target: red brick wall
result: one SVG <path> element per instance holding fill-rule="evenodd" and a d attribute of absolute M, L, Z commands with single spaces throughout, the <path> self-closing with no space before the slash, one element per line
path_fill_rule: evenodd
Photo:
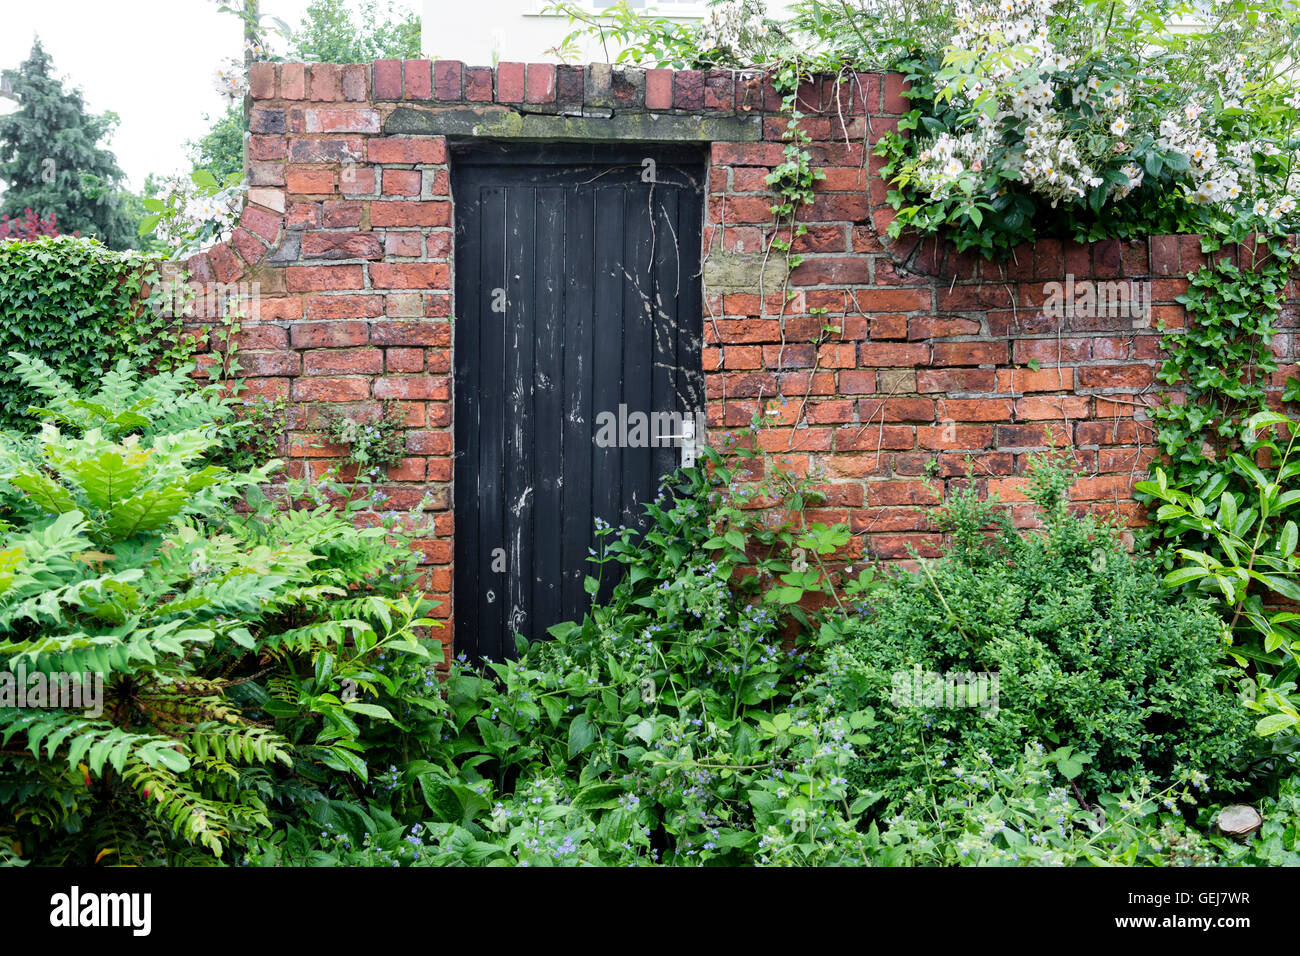
<path fill-rule="evenodd" d="M 1147 409 L 1158 400 L 1159 322 L 1180 328 L 1185 274 L 1205 261 L 1194 236 L 1078 244 L 1047 240 L 1019 249 L 1007 265 L 985 263 L 933 241 L 882 239 L 891 215 L 871 147 L 907 107 L 897 75 L 858 74 L 844 83 L 822 80 L 800 91 L 814 163 L 826 172 L 813 204 L 798 214 L 808 231 L 793 247 L 804 259 L 785 283 L 770 261 L 763 275 L 764 292 L 705 290 L 705 356 L 711 432 L 740 427 L 775 400 L 761 444 L 796 466 L 823 473 L 830 500 L 816 518 L 850 523 L 863 554 L 902 558 L 910 545 L 933 554 L 940 538 L 915 506 L 938 502 L 945 483 L 965 480 L 968 456 L 980 487 L 1018 503 L 1025 457 L 1052 441 L 1071 449 L 1087 474 L 1071 492 L 1081 507 L 1140 520 L 1129 491 L 1154 453 Z M 404 509 L 431 495 L 421 550 L 439 615 L 451 623 L 452 561 L 452 210 L 446 142 L 439 136 L 384 135 L 385 121 L 397 107 L 577 114 L 597 101 L 617 113 L 762 117 L 762 142 L 712 143 L 704 242 L 706 264 L 767 249 L 773 229 L 766 175 L 782 160 L 780 99 L 758 73 L 723 71 L 614 71 L 503 62 L 494 70 L 451 62 L 381 61 L 370 66 L 256 64 L 251 77 L 250 200 L 232 240 L 189 261 L 198 282 L 258 282 L 257 320 L 245 323 L 238 342 L 253 391 L 290 398 L 289 472 L 320 474 L 345 448 L 318 448 L 321 417 L 331 407 L 377 417 L 383 400 L 394 400 L 407 421 L 407 457 L 387 475 L 385 508 Z M 1150 319 L 1053 317 L 1044 312 L 1045 285 L 1070 273 L 1079 280 L 1150 282 Z M 1282 364 L 1275 386 L 1294 370 L 1300 291 L 1294 282 L 1274 347 Z"/>

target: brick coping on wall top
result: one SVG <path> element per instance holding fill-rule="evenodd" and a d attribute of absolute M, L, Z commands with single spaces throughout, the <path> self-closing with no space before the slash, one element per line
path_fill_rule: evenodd
<path fill-rule="evenodd" d="M 458 61 L 412 59 L 353 65 L 255 62 L 249 75 L 255 134 L 382 133 L 382 117 L 378 111 L 359 120 L 348 115 L 348 104 L 368 104 L 389 110 L 400 104 L 577 116 L 640 113 L 779 116 L 782 100 L 768 73 L 758 70 L 683 70 L 631 68 L 597 63 L 584 66 L 548 63 L 501 62 L 496 67 L 470 66 Z M 870 218 L 882 243 L 904 272 L 950 281 L 998 281 L 1059 278 L 1063 273 L 1100 278 L 1176 276 L 1205 264 L 1198 235 L 1159 235 L 1137 240 L 1108 239 L 1087 243 L 1048 238 L 1016 248 L 1008 262 L 991 262 L 971 253 L 959 253 L 948 241 L 910 236 L 890 241 L 886 232 L 894 217 L 879 176 L 879 159 L 870 157 Z M 810 116 L 834 124 L 852 116 L 868 119 L 872 144 L 885 129 L 894 129 L 908 107 L 903 74 L 882 72 L 819 77 L 801 86 L 798 106 Z M 233 237 L 187 260 L 196 281 L 236 282 L 274 253 L 285 234 L 284 186 L 254 184 Z M 1212 258 L 1230 258 L 1247 267 L 1257 254 L 1248 245 L 1220 250 Z M 252 166 L 265 165 L 258 156 L 250 156 Z M 281 110 L 264 109 L 267 103 L 281 103 Z"/>

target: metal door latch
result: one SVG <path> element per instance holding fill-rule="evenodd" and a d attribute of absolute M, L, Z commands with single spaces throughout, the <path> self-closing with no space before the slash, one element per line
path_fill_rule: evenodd
<path fill-rule="evenodd" d="M 682 420 L 682 433 L 678 434 L 663 435 L 659 437 L 679 441 L 680 454 L 680 467 L 685 468 L 695 467 L 698 449 L 695 420 L 693 415 L 685 415 Z"/>

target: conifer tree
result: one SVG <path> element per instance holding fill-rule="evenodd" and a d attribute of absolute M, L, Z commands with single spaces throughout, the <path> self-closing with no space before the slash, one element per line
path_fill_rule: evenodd
<path fill-rule="evenodd" d="M 63 81 L 53 73 L 53 61 L 36 39 L 28 59 L 10 77 L 19 109 L 0 117 L 0 178 L 7 188 L 0 196 L 0 215 L 21 216 L 28 207 L 42 217 L 56 217 L 61 232 L 94 236 L 116 250 L 131 247 L 135 234 L 125 210 L 122 189 L 123 174 L 112 151 L 100 144 L 118 124 L 116 113 L 97 115 L 88 112 L 81 91 L 65 89 Z"/>

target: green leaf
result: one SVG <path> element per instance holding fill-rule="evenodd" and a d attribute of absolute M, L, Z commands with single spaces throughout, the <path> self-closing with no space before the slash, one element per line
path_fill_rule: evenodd
<path fill-rule="evenodd" d="M 393 721 L 392 715 L 384 706 L 357 702 L 343 703 L 344 709 L 379 719 Z"/>
<path fill-rule="evenodd" d="M 1163 579 L 1168 587 L 1178 587 L 1191 581 L 1205 577 L 1210 573 L 1205 567 L 1191 566 L 1176 569 L 1168 573 Z"/>
<path fill-rule="evenodd" d="M 568 756 L 571 761 L 593 744 L 597 736 L 597 731 L 595 726 L 587 715 L 583 713 L 578 715 L 571 723 L 568 736 Z"/>
<path fill-rule="evenodd" d="M 1285 557 L 1291 555 L 1295 552 L 1300 535 L 1300 531 L 1294 521 L 1287 520 L 1278 541 L 1278 549 L 1280 554 Z"/>
<path fill-rule="evenodd" d="M 1269 715 L 1259 720 L 1255 726 L 1255 732 L 1260 736 L 1269 736 L 1280 732 L 1300 723 L 1300 718 L 1290 714 L 1278 713 Z"/>

